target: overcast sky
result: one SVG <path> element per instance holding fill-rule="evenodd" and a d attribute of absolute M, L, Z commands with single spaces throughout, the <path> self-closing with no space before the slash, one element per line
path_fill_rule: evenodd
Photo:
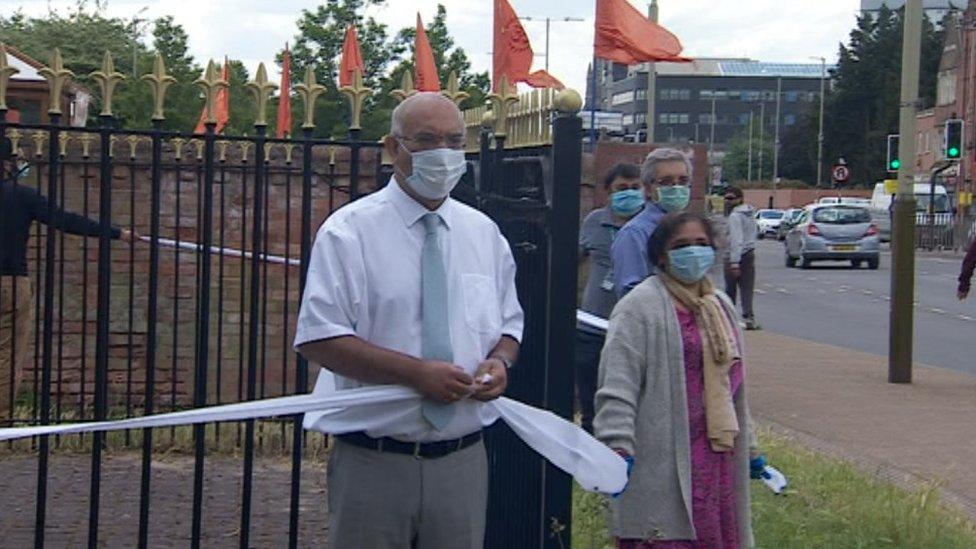
<path fill-rule="evenodd" d="M 811 62 L 811 57 L 827 57 L 829 63 L 835 61 L 839 43 L 846 40 L 859 8 L 858 0 L 660 0 L 660 21 L 683 41 L 686 56 L 747 57 L 764 61 Z M 189 32 L 191 52 L 201 63 L 209 58 L 220 59 L 226 54 L 244 61 L 253 72 L 259 61 L 272 62 L 274 53 L 295 36 L 296 22 L 303 8 L 311 9 L 319 4 L 314 0 L 173 0 L 159 1 L 135 0 L 109 0 L 107 9 L 111 16 L 131 18 L 144 7 L 149 7 L 141 17 L 171 15 Z M 587 66 L 591 58 L 595 0 L 509 0 L 519 16 L 546 18 L 579 17 L 583 22 L 552 22 L 550 39 L 550 71 L 568 85 L 583 92 Z M 459 45 L 465 49 L 477 71 L 490 68 L 492 0 L 386 0 L 386 6 L 369 13 L 395 30 L 412 25 L 418 10 L 426 22 L 433 17 L 438 3 L 446 5 L 450 31 Z M 42 15 L 50 8 L 63 10 L 74 4 L 74 0 L 0 0 L 0 13 L 8 14 L 19 8 L 29 15 Z M 523 22 L 537 56 L 535 68 L 544 67 L 545 22 Z M 642 14 L 647 12 L 646 0 L 629 0 Z"/>

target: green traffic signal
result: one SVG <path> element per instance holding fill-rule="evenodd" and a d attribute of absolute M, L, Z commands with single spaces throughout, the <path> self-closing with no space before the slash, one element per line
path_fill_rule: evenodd
<path fill-rule="evenodd" d="M 946 120 L 944 149 L 946 158 L 952 160 L 956 160 L 961 158 L 961 154 L 964 141 L 964 121 L 957 119 Z"/>
<path fill-rule="evenodd" d="M 950 147 L 948 151 L 948 157 L 951 158 L 958 158 L 959 156 L 959 149 L 954 147 Z"/>
<path fill-rule="evenodd" d="M 891 169 L 896 170 L 900 169 L 900 164 L 901 166 L 900 160 L 896 159 L 895 159 L 890 162 L 890 165 Z"/>

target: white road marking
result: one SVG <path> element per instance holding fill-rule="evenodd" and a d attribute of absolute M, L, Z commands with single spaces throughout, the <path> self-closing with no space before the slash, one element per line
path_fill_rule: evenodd
<path fill-rule="evenodd" d="M 935 314 L 946 314 L 946 311 L 936 308 L 929 308 L 928 311 Z"/>
<path fill-rule="evenodd" d="M 960 320 L 970 322 L 974 320 L 973 318 L 966 315 L 957 315 L 957 319 Z"/>

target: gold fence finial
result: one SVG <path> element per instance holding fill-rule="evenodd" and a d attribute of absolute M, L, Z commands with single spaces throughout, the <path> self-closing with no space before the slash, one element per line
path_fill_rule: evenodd
<path fill-rule="evenodd" d="M 152 117 L 152 121 L 161 121 L 165 119 L 164 110 L 165 95 L 168 87 L 178 81 L 175 78 L 167 74 L 164 60 L 161 54 L 157 53 L 155 57 L 153 72 L 142 76 L 141 80 L 145 81 L 151 88 L 154 99 L 154 109 Z"/>
<path fill-rule="evenodd" d="M 340 92 L 347 96 L 350 102 L 351 116 L 349 130 L 357 130 L 361 129 L 361 113 L 365 100 L 372 91 L 363 84 L 363 75 L 359 69 L 354 69 L 353 74 L 353 81 L 351 86 L 344 86 L 339 89 Z"/>
<path fill-rule="evenodd" d="M 115 87 L 121 81 L 125 79 L 125 76 L 115 70 L 114 62 L 110 52 L 106 51 L 104 55 L 101 69 L 90 74 L 91 78 L 97 82 L 101 90 L 102 102 L 102 108 L 99 116 L 113 117 L 112 108 L 112 104 Z"/>
<path fill-rule="evenodd" d="M 7 59 L 5 46 L 0 43 L 0 110 L 7 110 L 6 96 L 10 78 L 15 74 L 21 72 L 17 68 L 9 65 Z"/>
<path fill-rule="evenodd" d="M 214 63 L 211 59 L 203 76 L 194 82 L 202 89 L 204 94 L 206 111 L 205 123 L 209 124 L 213 124 L 217 123 L 215 110 L 217 94 L 221 90 L 229 87 L 229 83 L 223 80 Z"/>
<path fill-rule="evenodd" d="M 507 75 L 503 75 L 499 87 L 500 92 L 491 93 L 487 98 L 492 102 L 495 119 L 495 136 L 504 138 L 507 134 L 507 123 L 511 106 L 517 104 L 519 100 L 517 95 L 510 86 Z"/>
<path fill-rule="evenodd" d="M 468 93 L 460 89 L 460 85 L 456 71 L 452 71 L 449 76 L 446 88 L 442 92 L 442 94 L 452 100 L 456 104 L 460 105 L 464 101 L 470 97 Z"/>
<path fill-rule="evenodd" d="M 314 71 L 311 65 L 306 67 L 304 81 L 295 86 L 295 90 L 303 99 L 305 111 L 303 126 L 302 127 L 306 129 L 314 128 L 314 104 L 317 97 L 326 91 L 325 86 L 317 83 Z"/>
<path fill-rule="evenodd" d="M 61 157 L 63 158 L 67 156 L 67 150 L 69 141 L 72 137 L 70 133 L 66 131 L 59 134 L 59 152 Z"/>
<path fill-rule="evenodd" d="M 63 58 L 59 49 L 55 48 L 52 57 L 51 66 L 39 69 L 38 73 L 48 81 L 50 105 L 48 111 L 48 115 L 58 115 L 62 114 L 61 105 L 61 97 L 64 86 L 70 78 L 74 77 L 74 73 L 64 68 Z"/>
<path fill-rule="evenodd" d="M 390 92 L 390 96 L 397 100 L 397 102 L 402 102 L 407 98 L 417 93 L 412 78 L 411 71 L 405 70 L 402 77 L 400 88 Z"/>
<path fill-rule="evenodd" d="M 556 94 L 552 104 L 555 109 L 559 112 L 567 114 L 573 114 L 577 113 L 582 109 L 583 103 L 582 97 L 576 90 L 569 88 L 565 88 Z"/>
<path fill-rule="evenodd" d="M 262 127 L 267 126 L 266 113 L 267 115 L 267 102 L 277 85 L 269 82 L 264 63 L 260 63 L 254 80 L 247 82 L 246 87 L 251 91 L 256 103 L 257 110 L 254 125 Z"/>

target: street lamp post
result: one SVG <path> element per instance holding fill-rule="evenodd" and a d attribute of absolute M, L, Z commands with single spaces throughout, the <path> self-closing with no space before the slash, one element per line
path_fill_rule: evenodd
<path fill-rule="evenodd" d="M 820 104 L 819 121 L 818 144 L 817 175 L 817 188 L 820 188 L 822 184 L 823 164 L 824 123 L 825 90 L 826 70 L 826 59 L 823 57 L 812 57 L 812 59 L 820 59 L 822 68 L 820 87 Z"/>
<path fill-rule="evenodd" d="M 780 139 L 780 121 L 781 109 L 782 87 L 782 77 L 777 77 L 777 92 L 776 105 L 775 126 L 774 149 L 774 163 L 773 168 L 772 191 L 769 207 L 772 208 L 774 204 L 774 198 L 776 193 L 779 176 L 779 161 Z"/>
<path fill-rule="evenodd" d="M 553 18 L 549 17 L 542 18 L 527 16 L 519 18 L 526 21 L 545 21 L 545 70 L 549 71 L 550 31 L 550 26 L 552 21 L 559 22 L 584 22 L 584 18 L 572 17 Z M 596 69 L 595 64 L 594 66 L 594 72 Z"/>
<path fill-rule="evenodd" d="M 754 134 L 753 130 L 754 118 L 754 111 L 750 110 L 749 123 L 749 131 L 748 154 L 747 180 L 751 182 L 752 180 L 753 154 L 753 148 Z"/>
<path fill-rule="evenodd" d="M 139 25 L 148 21 L 138 17 L 148 10 L 148 6 L 144 6 L 133 16 L 132 25 L 132 36 L 133 58 L 133 62 L 132 73 L 133 79 L 138 79 L 138 70 L 137 63 L 138 65 L 137 51 L 139 32 Z"/>

